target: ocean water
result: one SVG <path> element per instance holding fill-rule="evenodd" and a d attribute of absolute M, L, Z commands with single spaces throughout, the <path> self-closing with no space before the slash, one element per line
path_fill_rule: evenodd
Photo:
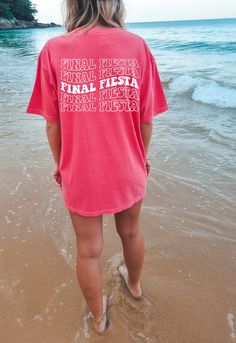
<path fill-rule="evenodd" d="M 156 60 L 159 71 L 169 106 L 169 110 L 154 119 L 154 127 L 151 147 L 149 154 L 153 163 L 153 172 L 150 178 L 150 189 L 160 176 L 159 172 L 173 180 L 181 179 L 188 183 L 194 183 L 201 189 L 208 193 L 206 197 L 217 200 L 221 210 L 215 214 L 221 222 L 224 217 L 224 209 L 228 208 L 231 225 L 235 225 L 234 209 L 236 190 L 236 129 L 236 19 L 225 19 L 223 20 L 209 20 L 139 23 L 127 24 L 128 30 L 141 36 L 146 40 Z M 38 125 L 43 126 L 43 119 L 26 115 L 25 110 L 32 90 L 38 54 L 44 43 L 51 37 L 56 36 L 64 32 L 62 27 L 44 29 L 10 30 L 0 32 L 0 118 L 2 147 L 11 145 L 13 139 L 17 142 L 27 142 L 33 145 L 32 138 L 37 148 L 43 137 L 38 132 Z M 159 182 L 159 187 L 163 187 L 168 195 L 168 187 Z M 180 195 L 184 195 L 184 189 L 180 190 Z M 23 136 L 22 131 L 27 130 L 27 134 Z M 207 206 L 202 204 L 201 200 L 197 206 Z M 24 145 L 19 144 L 19 148 L 24 149 Z M 187 190 L 186 197 L 190 194 Z"/>
<path fill-rule="evenodd" d="M 122 291 L 116 269 L 122 258 L 121 248 L 111 216 L 104 217 L 104 277 L 107 290 L 111 293 L 110 308 L 113 326 L 103 343 L 136 342 L 227 342 L 235 339 L 234 326 L 236 258 L 235 251 L 236 229 L 236 25 L 236 19 L 127 24 L 127 29 L 143 37 L 147 42 L 155 57 L 169 106 L 168 111 L 155 117 L 149 155 L 153 166 L 149 175 L 147 194 L 142 205 L 142 225 L 146 243 L 146 255 L 145 270 L 142 281 L 146 297 L 145 303 L 137 304 L 127 298 Z M 34 82 L 37 58 L 41 48 L 48 39 L 63 32 L 62 28 L 0 31 L 0 179 L 2 192 L 0 214 L 2 219 L 0 257 L 1 270 L 0 289 L 0 305 L 6 310 L 0 324 L 0 330 L 5 341 L 36 342 L 40 339 L 44 342 L 89 342 L 101 342 L 89 332 L 83 297 L 79 294 L 75 271 L 75 240 L 68 215 L 63 206 L 60 192 L 53 184 L 51 178 L 53 167 L 52 158 L 45 134 L 45 121 L 39 116 L 30 116 L 25 113 Z"/>
<path fill-rule="evenodd" d="M 127 29 L 142 36 L 148 43 L 156 59 L 163 84 L 168 89 L 167 94 L 170 104 L 188 99 L 192 105 L 205 105 L 203 113 L 196 115 L 190 112 L 183 111 L 176 113 L 179 123 L 192 124 L 191 130 L 197 124 L 197 131 L 201 129 L 204 134 L 209 134 L 208 138 L 221 144 L 235 148 L 236 138 L 235 128 L 236 93 L 236 19 L 227 19 L 223 20 L 205 20 L 191 21 L 139 23 L 127 24 Z M 4 31 L 0 32 L 0 67 L 1 107 L 5 117 L 16 106 L 20 105 L 25 106 L 31 89 L 37 56 L 42 46 L 46 40 L 63 32 L 63 28 L 48 28 L 50 29 L 20 30 Z M 215 109 L 214 121 L 208 113 Z"/>
<path fill-rule="evenodd" d="M 168 175 L 172 182 L 178 178 L 186 183 L 193 182 L 204 193 L 203 198 L 209 198 L 205 202 L 200 199 L 195 198 L 192 203 L 196 217 L 200 217 L 206 208 L 206 217 L 210 212 L 222 225 L 222 232 L 226 233 L 223 228 L 226 217 L 225 209 L 229 210 L 230 225 L 235 228 L 236 217 L 234 212 L 236 199 L 236 188 L 235 184 L 236 168 L 236 19 L 224 19 L 220 20 L 202 20 L 135 24 L 129 25 L 132 31 L 142 36 L 148 43 L 155 57 L 164 87 L 169 105 L 169 110 L 156 120 L 156 127 L 154 131 L 151 157 L 156 161 L 157 169 Z M 187 199 L 190 192 L 196 192 L 189 189 L 185 195 L 184 187 L 179 189 L 179 196 Z M 172 193 L 166 192 L 169 196 L 173 199 Z M 159 185 L 165 190 L 164 185 Z"/>

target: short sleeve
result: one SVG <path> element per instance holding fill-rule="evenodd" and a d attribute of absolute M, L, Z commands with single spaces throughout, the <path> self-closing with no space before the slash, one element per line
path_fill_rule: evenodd
<path fill-rule="evenodd" d="M 51 121 L 59 120 L 59 111 L 57 91 L 56 78 L 51 67 L 50 59 L 47 42 L 42 49 L 39 55 L 38 60 L 35 81 L 34 86 L 29 103 L 27 108 L 26 113 L 31 114 L 37 114 L 43 116 L 44 119 Z"/>
<path fill-rule="evenodd" d="M 168 106 L 163 89 L 155 59 L 145 41 L 143 41 L 144 47 L 141 52 L 142 60 L 141 78 L 140 95 L 140 121 L 148 123 L 152 122 L 154 116 L 159 114 L 167 110 Z"/>

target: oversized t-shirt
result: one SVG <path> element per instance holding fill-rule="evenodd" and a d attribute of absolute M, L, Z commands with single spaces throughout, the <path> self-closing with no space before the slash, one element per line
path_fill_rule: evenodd
<path fill-rule="evenodd" d="M 35 82 L 29 105 L 26 111 L 29 114 L 37 114 L 49 121 L 60 121 L 61 131 L 61 151 L 59 167 L 62 179 L 62 191 L 65 208 L 84 216 L 92 216 L 115 213 L 130 207 L 145 196 L 147 183 L 146 156 L 141 134 L 141 123 L 151 123 L 154 116 L 167 110 L 168 108 L 154 57 L 144 39 L 137 35 L 121 28 L 95 27 L 82 34 L 80 29 L 48 40 L 43 47 L 39 55 Z"/>

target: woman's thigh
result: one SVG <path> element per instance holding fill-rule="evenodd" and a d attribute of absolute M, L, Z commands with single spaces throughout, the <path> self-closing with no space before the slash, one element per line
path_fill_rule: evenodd
<path fill-rule="evenodd" d="M 122 237 L 137 235 L 139 233 L 140 229 L 140 224 L 139 226 L 140 220 L 140 215 L 143 198 L 136 203 L 129 208 L 122 211 L 114 214 L 117 232 Z"/>
<path fill-rule="evenodd" d="M 73 227 L 75 232 L 76 238 L 77 247 L 79 255 L 87 257 L 96 257 L 100 255 L 102 251 L 103 242 L 102 223 L 103 217 L 102 215 L 90 217 L 82 216 L 74 212 L 69 211 Z"/>

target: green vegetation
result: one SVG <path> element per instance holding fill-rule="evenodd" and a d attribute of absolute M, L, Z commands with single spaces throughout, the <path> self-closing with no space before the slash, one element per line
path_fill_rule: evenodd
<path fill-rule="evenodd" d="M 35 15 L 37 12 L 36 6 L 32 4 L 31 0 L 0 0 L 0 17 L 3 17 L 10 20 L 15 18 L 20 20 L 33 21 L 38 21 L 35 19 Z"/>

